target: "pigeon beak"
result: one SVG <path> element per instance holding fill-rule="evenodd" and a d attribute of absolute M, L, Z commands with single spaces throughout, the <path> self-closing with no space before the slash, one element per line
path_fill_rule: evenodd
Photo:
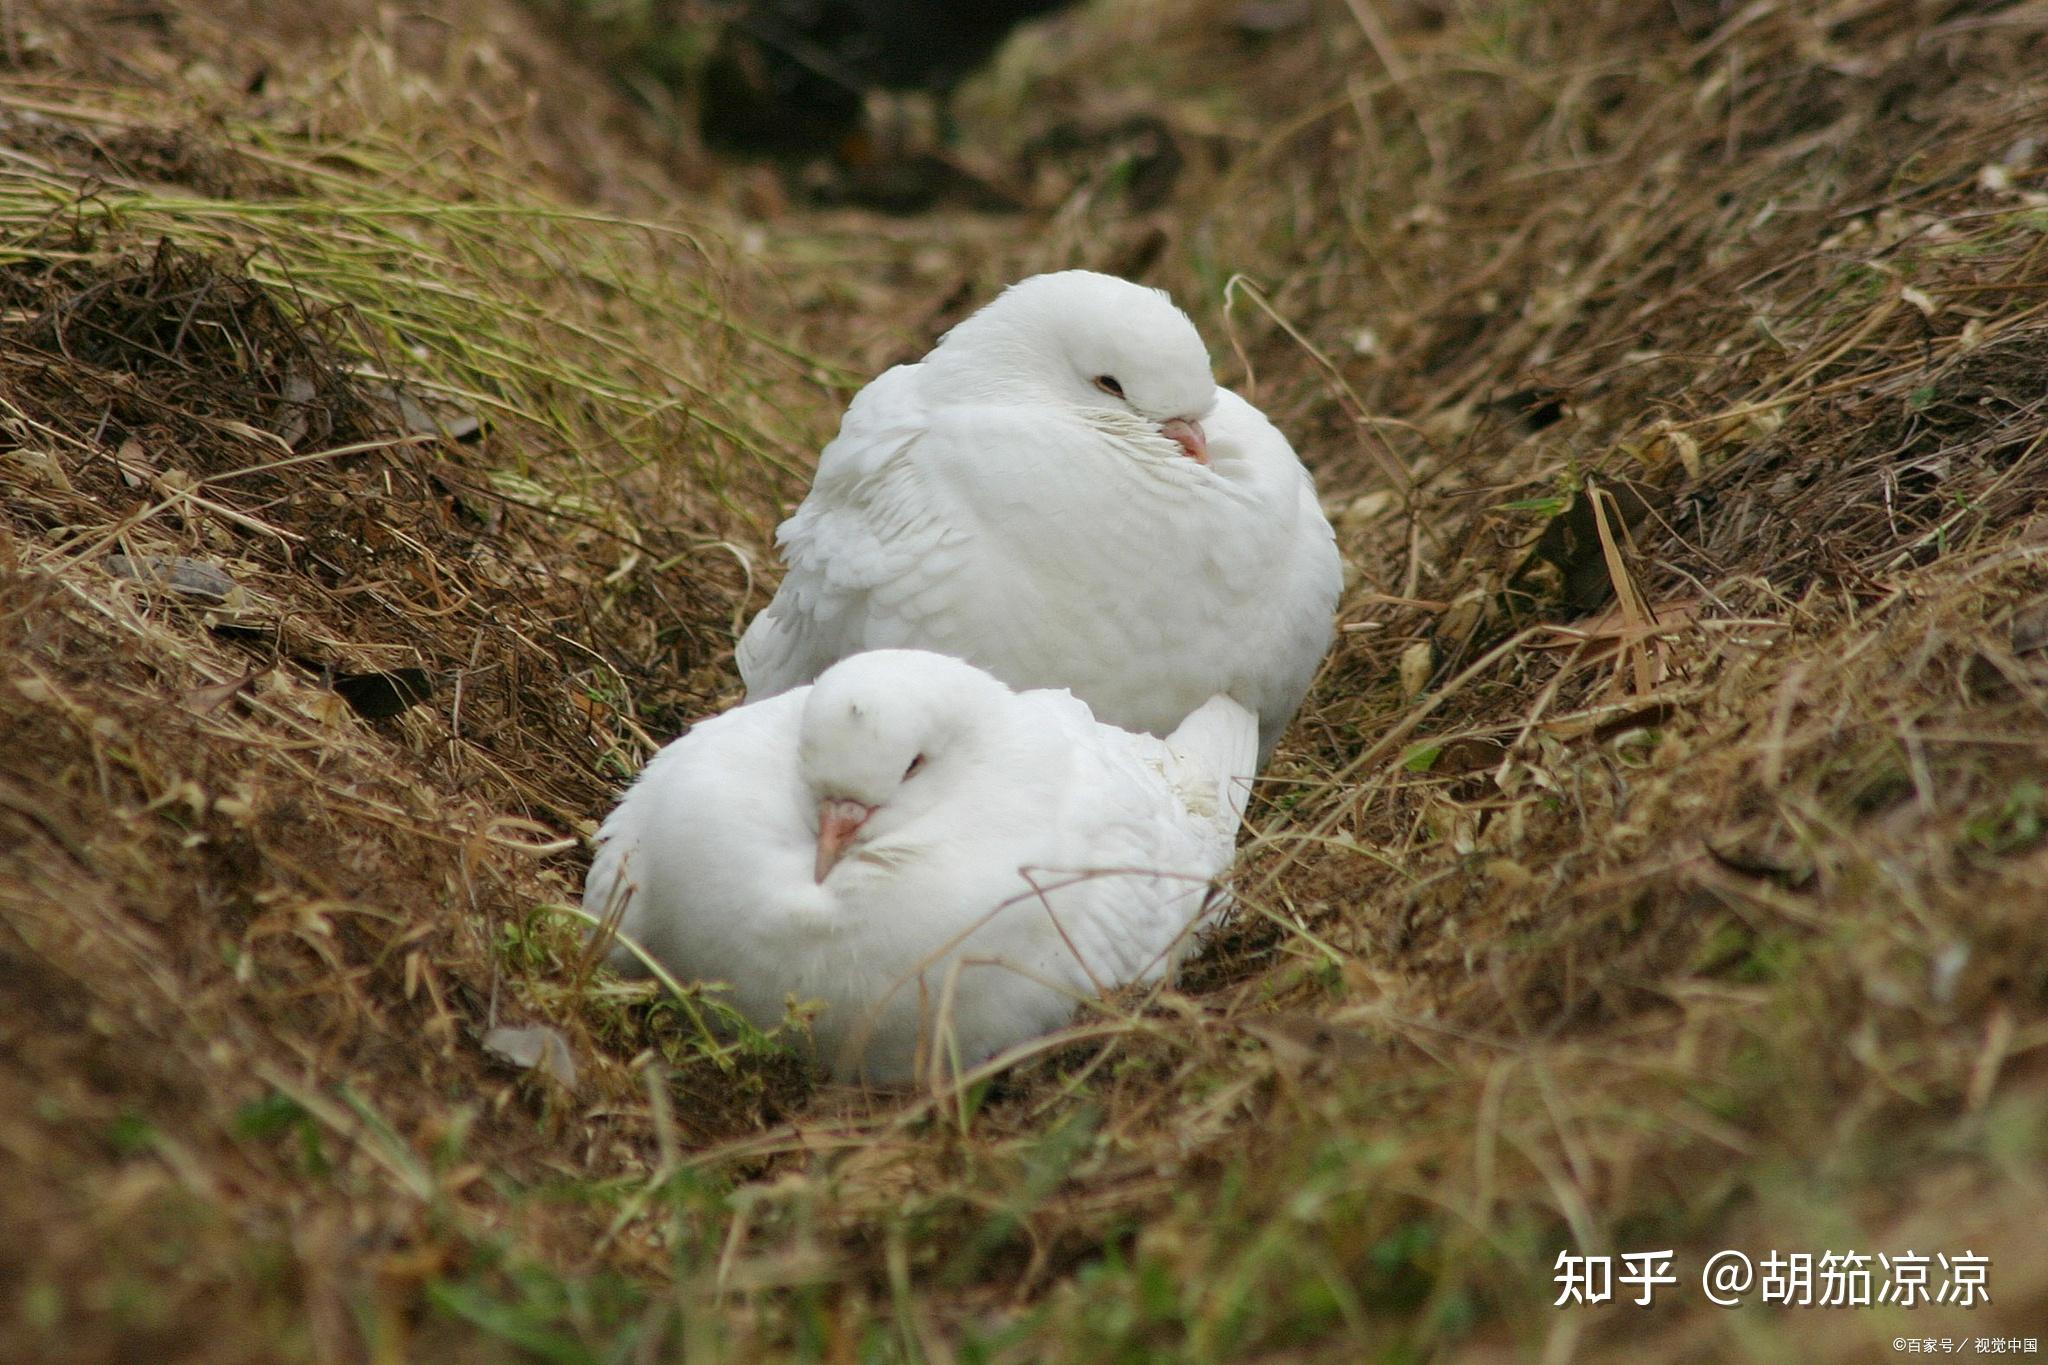
<path fill-rule="evenodd" d="M 1184 418 L 1173 418 L 1161 423 L 1159 429 L 1161 434 L 1180 445 L 1187 456 L 1199 464 L 1208 465 L 1209 460 L 1206 436 L 1200 423 L 1196 420 Z"/>
<path fill-rule="evenodd" d="M 815 868 L 815 881 L 821 884 L 842 856 L 848 844 L 873 813 L 874 808 L 849 799 L 825 798 L 819 804 L 819 827 Z"/>

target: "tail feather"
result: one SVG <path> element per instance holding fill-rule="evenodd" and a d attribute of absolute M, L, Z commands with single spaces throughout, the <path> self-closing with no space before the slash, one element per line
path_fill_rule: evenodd
<path fill-rule="evenodd" d="M 1218 694 L 1191 713 L 1165 740 L 1173 758 L 1172 779 L 1194 814 L 1211 816 L 1223 836 L 1233 844 L 1247 806 L 1259 756 L 1259 720 L 1255 714 L 1231 698 Z"/>

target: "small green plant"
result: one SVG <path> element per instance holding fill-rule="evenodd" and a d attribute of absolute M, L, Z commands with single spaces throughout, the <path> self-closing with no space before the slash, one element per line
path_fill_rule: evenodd
<path fill-rule="evenodd" d="M 2026 778 L 2015 784 L 1999 805 L 1972 818 L 1964 827 L 1965 838 L 1978 849 L 1995 854 L 2006 854 L 2032 847 L 2040 842 L 2044 829 L 2044 791 L 2041 783 Z"/>

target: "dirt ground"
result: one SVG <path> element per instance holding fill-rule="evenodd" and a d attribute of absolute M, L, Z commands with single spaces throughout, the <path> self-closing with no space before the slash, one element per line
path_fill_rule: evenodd
<path fill-rule="evenodd" d="M 915 213 L 859 207 L 860 171 L 744 164 L 706 151 L 648 55 L 684 6 L 9 0 L 0 30 L 0 1357 L 52 1361 L 1865 1360 L 1909 1349 L 1985 1355 L 2048 1333 L 2048 5 L 1927 0 L 1234 3 L 1101 0 L 1021 34 L 958 99 L 959 144 L 930 151 Z M 1257 796 L 1235 880 L 1241 911 L 1170 989 L 1109 999 L 1025 1060 L 916 1095 L 822 1085 L 777 1040 L 730 1029 L 715 991 L 675 997 L 596 972 L 572 913 L 596 820 L 655 746 L 740 697 L 732 641 L 775 584 L 772 534 L 856 388 L 1022 274 L 1081 264 L 1168 287 L 1313 469 L 1348 563 L 1337 645 Z M 1869 1306 L 1769 1302 L 1767 1257 L 1868 1255 Z M 1560 1308 L 1559 1256 L 1670 1251 L 1676 1283 Z M 1700 1276 L 1719 1251 L 1748 1255 L 1759 1279 L 1717 1307 Z M 1924 1255 L 1930 1302 L 1902 1302 L 1895 1266 Z M 1986 1257 L 1988 1302 L 1953 1302 L 1972 1258 Z"/>

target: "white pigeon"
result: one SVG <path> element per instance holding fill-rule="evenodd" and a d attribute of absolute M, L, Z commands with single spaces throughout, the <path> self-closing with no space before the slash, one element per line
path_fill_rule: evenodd
<path fill-rule="evenodd" d="M 790 1002 L 823 1002 L 811 1028 L 821 1059 L 840 1077 L 897 1083 L 918 1073 L 919 1057 L 968 1067 L 1012 1044 L 1061 1027 L 1081 1000 L 1120 983 L 1155 980 L 1173 968 L 1209 901 L 1210 881 L 1229 865 L 1255 763 L 1257 719 L 1228 697 L 1212 698 L 1164 740 L 1102 725 L 1066 691 L 1014 692 L 982 671 L 952 658 L 913 650 L 861 654 L 828 669 L 816 684 L 706 720 L 654 756 L 602 827 L 583 902 L 681 980 L 724 981 L 738 1010 L 763 1029 L 783 1021 Z M 629 949 L 615 943 L 609 961 L 626 972 L 639 969 Z"/>
<path fill-rule="evenodd" d="M 1090 271 L 1069 271 L 1026 279 L 950 331 L 924 360 L 890 369 L 855 396 L 836 438 L 823 450 L 812 491 L 777 533 L 788 571 L 774 600 L 747 628 L 736 657 L 751 700 L 808 683 L 833 662 L 868 649 L 919 648 L 965 658 L 1017 688 L 1069 688 L 1104 723 L 1164 736 L 1215 693 L 1232 696 L 1259 715 L 1261 766 L 1299 705 L 1329 644 L 1342 571 L 1332 532 L 1294 450 L 1257 408 L 1215 382 L 1197 330 L 1163 292 Z"/>

